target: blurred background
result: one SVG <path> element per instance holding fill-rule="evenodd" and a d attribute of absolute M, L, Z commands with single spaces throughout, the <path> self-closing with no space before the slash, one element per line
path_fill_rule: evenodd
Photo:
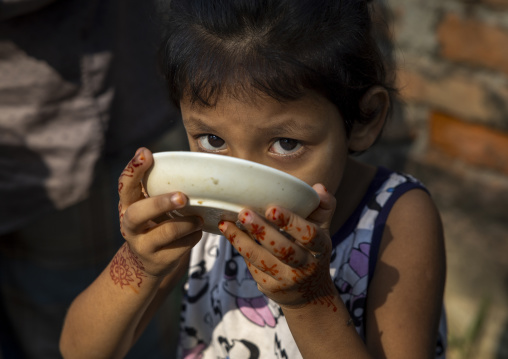
<path fill-rule="evenodd" d="M 395 107 L 393 118 L 378 146 L 384 149 L 363 155 L 364 160 L 378 163 L 411 173 L 423 181 L 430 190 L 441 211 L 445 229 L 448 264 L 448 272 L 445 296 L 449 330 L 449 359 L 465 358 L 494 359 L 508 358 L 508 0 L 384 0 L 375 2 L 376 30 L 384 49 L 394 61 L 400 98 Z"/>

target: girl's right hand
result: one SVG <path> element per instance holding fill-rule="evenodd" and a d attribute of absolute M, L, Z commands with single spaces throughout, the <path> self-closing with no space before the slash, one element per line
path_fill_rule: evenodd
<path fill-rule="evenodd" d="M 121 174 L 118 184 L 118 190 L 120 198 L 119 204 L 120 230 L 127 243 L 126 244 L 130 259 L 136 261 L 136 267 L 147 275 L 153 277 L 162 277 L 169 273 L 179 265 L 182 259 L 201 238 L 203 222 L 201 218 L 193 216 L 170 219 L 165 213 L 186 207 L 188 200 L 182 192 L 176 192 L 153 197 L 145 197 L 141 184 L 142 178 L 153 162 L 152 152 L 145 148 L 140 148 Z M 163 216 L 163 221 L 155 221 Z"/>

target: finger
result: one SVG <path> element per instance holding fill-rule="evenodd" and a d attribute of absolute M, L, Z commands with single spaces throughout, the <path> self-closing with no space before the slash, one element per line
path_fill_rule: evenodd
<path fill-rule="evenodd" d="M 118 190 L 120 198 L 120 207 L 126 208 L 126 207 L 144 197 L 141 185 L 141 181 L 146 171 L 149 169 L 153 162 L 153 158 L 151 152 L 145 148 L 140 148 L 132 159 L 124 169 L 118 180 Z"/>
<path fill-rule="evenodd" d="M 161 250 L 170 250 L 179 249 L 185 251 L 196 244 L 202 236 L 203 220 L 196 216 L 189 216 L 187 217 L 181 217 L 169 220 L 158 224 L 147 233 L 143 235 L 142 240 L 137 240 L 142 237 L 135 238 L 131 240 L 139 251 L 145 253 L 155 253 Z"/>
<path fill-rule="evenodd" d="M 314 184 L 313 189 L 317 192 L 320 199 L 320 203 L 318 207 L 306 218 L 315 223 L 322 228 L 329 229 L 332 221 L 336 206 L 336 200 L 334 196 L 326 190 L 326 188 L 321 184 Z"/>
<path fill-rule="evenodd" d="M 223 221 L 219 223 L 219 229 L 228 240 L 244 258 L 248 266 L 249 270 L 255 279 L 266 283 L 268 276 L 282 281 L 281 273 L 282 267 L 281 269 L 282 263 L 272 256 L 272 254 L 265 248 L 254 241 L 246 233 L 241 230 L 232 222 Z"/>
<path fill-rule="evenodd" d="M 253 238 L 273 256 L 274 256 L 282 262 L 294 267 L 298 266 L 305 262 L 306 258 L 306 252 L 300 245 L 295 243 L 293 238 L 289 238 L 284 234 L 279 231 L 279 229 L 267 223 L 265 219 L 249 209 L 245 209 L 239 212 L 239 220 L 250 235 Z"/>
<path fill-rule="evenodd" d="M 146 198 L 131 204 L 121 215 L 121 225 L 125 234 L 129 235 L 138 233 L 148 228 L 149 225 L 154 226 L 148 222 L 164 215 L 168 212 L 185 207 L 188 202 L 187 196 L 180 192 L 176 192 L 158 196 Z"/>
<path fill-rule="evenodd" d="M 295 239 L 298 245 L 300 245 L 307 249 L 308 251 L 321 253 L 325 248 L 323 237 L 319 236 L 320 228 L 317 224 L 304 219 L 290 211 L 278 206 L 270 206 L 265 213 L 267 220 L 273 223 L 283 231 Z"/>

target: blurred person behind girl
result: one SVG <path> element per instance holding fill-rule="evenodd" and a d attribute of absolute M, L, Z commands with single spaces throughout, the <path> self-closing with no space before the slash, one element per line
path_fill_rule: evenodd
<path fill-rule="evenodd" d="M 176 127 L 181 117 L 169 100 L 166 88 L 156 69 L 156 51 L 160 39 L 154 1 L 79 0 L 12 0 L 0 2 L 0 349 L 4 358 L 60 358 L 58 343 L 65 314 L 71 302 L 102 270 L 123 240 L 115 223 L 118 200 L 112 189 L 116 187 L 117 174 L 138 146 L 157 140 L 163 133 L 170 133 L 178 142 L 166 144 L 166 149 L 181 149 L 186 135 Z M 165 345 L 169 323 L 155 321 L 130 356 L 148 355 L 152 358 L 167 357 Z"/>

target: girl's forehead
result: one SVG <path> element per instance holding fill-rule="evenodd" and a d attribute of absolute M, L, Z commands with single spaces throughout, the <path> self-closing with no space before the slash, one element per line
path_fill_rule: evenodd
<path fill-rule="evenodd" d="M 184 122 L 189 129 L 198 129 L 203 132 L 205 128 L 211 129 L 217 126 L 237 127 L 246 126 L 253 129 L 275 131 L 274 127 L 279 132 L 285 132 L 293 134 L 315 132 L 324 125 L 328 126 L 332 123 L 338 123 L 342 122 L 340 114 L 335 105 L 316 93 L 309 93 L 296 100 L 282 102 L 267 96 L 259 96 L 254 99 L 250 98 L 239 98 L 227 96 L 220 98 L 214 106 L 206 106 L 200 103 L 192 103 L 189 99 L 182 101 L 181 106 Z"/>
<path fill-rule="evenodd" d="M 252 88 L 243 88 L 237 88 L 229 89 L 214 97 L 207 103 L 193 97 L 187 92 L 180 101 L 181 106 L 196 112 L 207 112 L 211 110 L 216 110 L 220 108 L 226 108 L 231 106 L 240 107 L 257 108 L 266 110 L 267 108 L 276 109 L 282 109 L 297 108 L 303 105 L 313 107 L 322 105 L 325 102 L 330 103 L 326 98 L 315 91 L 311 90 L 306 90 L 302 91 L 302 95 L 294 99 L 282 99 L 271 96 L 257 89 Z"/>

